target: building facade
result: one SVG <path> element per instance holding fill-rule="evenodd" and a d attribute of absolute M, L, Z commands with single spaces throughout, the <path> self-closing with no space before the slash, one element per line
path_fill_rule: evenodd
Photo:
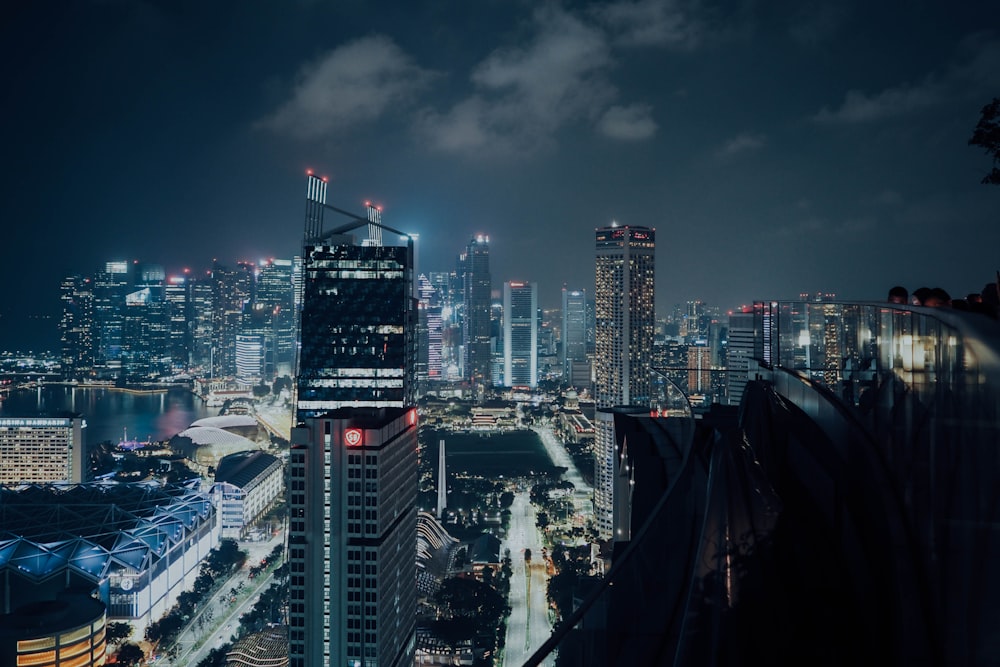
<path fill-rule="evenodd" d="M 732 313 L 729 317 L 727 352 L 727 396 L 729 405 L 739 405 L 748 379 L 748 371 L 750 362 L 753 358 L 755 336 L 753 312 Z"/>
<path fill-rule="evenodd" d="M 480 235 L 471 240 L 464 255 L 464 301 L 463 340 L 465 347 L 465 378 L 476 385 L 490 384 L 492 352 L 491 345 L 491 281 L 489 265 L 489 237 Z"/>
<path fill-rule="evenodd" d="M 259 450 L 232 453 L 220 459 L 216 472 L 212 493 L 216 501 L 220 520 L 221 537 L 239 539 L 243 538 L 251 527 L 271 508 L 284 489 L 283 469 L 279 458 Z"/>
<path fill-rule="evenodd" d="M 562 291 L 562 317 L 560 359 L 563 375 L 563 384 L 580 388 L 590 388 L 590 366 L 587 360 L 587 296 L 585 290 L 571 290 L 564 287 Z"/>
<path fill-rule="evenodd" d="M 354 245 L 350 237 L 340 236 L 325 244 L 307 246 L 304 255 L 305 284 L 301 321 L 301 349 L 299 362 L 296 411 L 298 420 L 319 415 L 342 406 L 409 406 L 415 403 L 416 318 L 416 301 L 412 296 L 412 249 L 411 245 L 395 246 Z"/>
<path fill-rule="evenodd" d="M 598 409 L 616 406 L 650 406 L 650 375 L 655 326 L 654 296 L 655 262 L 655 230 L 646 227 L 613 225 L 596 229 L 595 315 L 595 396 Z M 595 512 L 599 534 L 604 539 L 610 539 L 613 533 L 614 449 L 613 419 L 602 419 L 598 415 L 595 445 Z"/>
<path fill-rule="evenodd" d="M 520 281 L 509 281 L 504 283 L 503 324 L 503 369 L 504 386 L 537 388 L 538 376 L 538 347 L 537 284 Z"/>
<path fill-rule="evenodd" d="M 87 480 L 89 474 L 85 436 L 86 422 L 79 414 L 62 416 L 0 417 L 0 484 L 45 483 L 79 483 Z"/>
<path fill-rule="evenodd" d="M 409 667 L 413 664 L 416 608 L 416 569 L 414 555 L 416 533 L 417 417 L 415 408 L 386 407 L 382 408 L 342 408 L 307 420 L 305 427 L 294 428 L 289 468 L 290 664 L 294 667 L 318 665 Z"/>

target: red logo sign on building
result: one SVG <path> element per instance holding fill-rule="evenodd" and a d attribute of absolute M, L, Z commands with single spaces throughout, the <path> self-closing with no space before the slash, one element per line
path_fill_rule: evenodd
<path fill-rule="evenodd" d="M 351 428 L 344 431 L 344 440 L 348 446 L 355 447 L 362 444 L 362 429 Z"/>

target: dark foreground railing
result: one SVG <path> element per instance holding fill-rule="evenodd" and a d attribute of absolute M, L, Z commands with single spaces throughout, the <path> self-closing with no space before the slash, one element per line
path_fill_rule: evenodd
<path fill-rule="evenodd" d="M 611 570 L 527 664 L 588 665 L 710 665 L 733 664 L 1000 664 L 1000 528 L 1000 325 L 984 316 L 929 309 L 870 304 L 773 302 L 757 304 L 757 367 L 750 371 L 737 422 L 713 418 L 673 417 L 661 429 L 685 455 L 671 470 L 659 501 L 646 516 L 632 515 L 632 541 L 616 544 Z"/>

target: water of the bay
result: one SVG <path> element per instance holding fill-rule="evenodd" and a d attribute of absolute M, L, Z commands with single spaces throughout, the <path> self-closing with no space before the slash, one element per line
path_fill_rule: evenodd
<path fill-rule="evenodd" d="M 187 428 L 195 420 L 219 414 L 219 408 L 208 408 L 201 399 L 185 389 L 177 389 L 156 393 L 132 393 L 101 388 L 88 388 L 48 385 L 32 390 L 23 390 L 0 396 L 0 416 L 13 417 L 44 415 L 63 412 L 80 413 L 87 422 L 86 442 L 94 444 L 105 441 L 120 442 L 127 431 L 128 440 L 155 441 L 166 440 Z"/>

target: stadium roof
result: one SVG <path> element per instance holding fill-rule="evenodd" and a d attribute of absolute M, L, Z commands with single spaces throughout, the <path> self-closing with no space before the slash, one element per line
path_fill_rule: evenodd
<path fill-rule="evenodd" d="M 192 423 L 190 427 L 212 427 L 222 429 L 242 427 L 250 427 L 257 426 L 257 421 L 253 416 L 238 414 L 202 418 Z"/>
<path fill-rule="evenodd" d="M 209 426 L 192 426 L 174 437 L 189 438 L 195 445 L 220 446 L 255 448 L 256 444 L 244 437 L 221 428 Z"/>
<path fill-rule="evenodd" d="M 197 484 L 163 485 L 153 482 L 122 484 L 104 482 L 73 485 L 42 485 L 0 486 L 0 572 L 11 571 L 35 581 L 43 581 L 66 567 L 96 582 L 104 578 L 114 569 L 129 568 L 141 572 L 167 553 L 171 545 L 181 541 L 190 533 L 211 517 L 214 511 L 209 497 L 198 490 Z"/>

